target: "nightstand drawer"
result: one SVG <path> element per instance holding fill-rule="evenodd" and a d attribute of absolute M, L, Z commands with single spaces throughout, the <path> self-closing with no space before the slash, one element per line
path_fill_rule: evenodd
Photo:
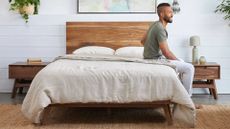
<path fill-rule="evenodd" d="M 32 67 L 24 66 L 9 66 L 9 78 L 25 79 L 33 79 L 38 72 L 43 68 L 45 67 L 42 66 L 35 66 L 37 67 L 30 66 Z"/>
<path fill-rule="evenodd" d="M 212 67 L 208 66 L 204 66 L 202 67 L 196 67 L 195 72 L 194 79 L 219 79 L 220 77 L 220 67 Z"/>
<path fill-rule="evenodd" d="M 23 87 L 29 87 L 31 82 L 32 82 L 33 78 L 35 77 L 37 73 L 49 64 L 49 62 L 30 63 L 25 62 L 14 62 L 16 63 L 9 64 L 9 78 L 11 79 L 15 79 L 14 84 L 13 91 L 12 89 L 12 94 L 11 98 L 15 98 L 15 97 L 17 93 L 17 91 L 20 87 L 20 91 L 18 92 L 22 93 L 23 89 Z"/>

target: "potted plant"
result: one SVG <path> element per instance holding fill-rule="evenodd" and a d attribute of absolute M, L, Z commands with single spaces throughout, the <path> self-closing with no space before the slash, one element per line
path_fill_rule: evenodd
<path fill-rule="evenodd" d="M 225 14 L 224 19 L 226 20 L 230 20 L 230 0 L 223 0 L 220 5 L 217 6 L 215 12 L 225 13 L 223 14 Z"/>
<path fill-rule="evenodd" d="M 26 21 L 27 24 L 29 17 L 29 15 L 36 14 L 38 14 L 38 7 L 40 4 L 40 0 L 10 0 L 10 10 L 17 11 L 21 14 L 22 18 Z"/>

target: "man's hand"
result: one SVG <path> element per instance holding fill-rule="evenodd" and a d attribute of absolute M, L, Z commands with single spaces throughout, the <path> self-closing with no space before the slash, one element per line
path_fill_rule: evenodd
<path fill-rule="evenodd" d="M 141 40 L 141 44 L 144 45 L 146 40 L 147 35 L 147 31 L 142 38 Z"/>

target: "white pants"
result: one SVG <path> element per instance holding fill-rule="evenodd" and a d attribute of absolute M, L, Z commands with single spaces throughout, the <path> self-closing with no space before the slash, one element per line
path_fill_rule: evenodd
<path fill-rule="evenodd" d="M 176 66 L 177 70 L 178 73 L 179 71 L 179 75 L 182 83 L 185 88 L 191 97 L 192 95 L 192 86 L 194 74 L 194 66 L 192 64 L 184 62 L 185 61 L 174 60 L 170 60 L 171 63 Z"/>

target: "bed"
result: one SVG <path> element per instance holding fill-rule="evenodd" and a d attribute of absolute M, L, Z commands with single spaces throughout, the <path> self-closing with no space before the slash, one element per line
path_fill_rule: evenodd
<path fill-rule="evenodd" d="M 111 48 L 115 50 L 123 47 L 132 46 L 141 46 L 140 40 L 148 28 L 151 23 L 149 22 L 66 22 L 66 55 L 58 58 L 38 73 L 34 79 L 23 102 L 22 109 L 23 114 L 34 123 L 41 124 L 46 110 L 51 107 L 56 106 L 92 107 L 100 107 L 113 108 L 130 107 L 147 108 L 162 107 L 169 125 L 173 123 L 173 118 L 174 118 L 185 123 L 190 127 L 194 127 L 195 123 L 195 110 L 194 105 L 190 97 L 179 80 L 177 74 L 173 68 L 165 64 L 160 64 L 142 59 L 123 58 L 110 56 L 97 56 L 96 58 L 88 55 L 73 55 L 74 50 L 87 46 L 99 46 Z M 172 112 L 171 110 L 170 104 L 174 103 L 174 108 Z"/>

